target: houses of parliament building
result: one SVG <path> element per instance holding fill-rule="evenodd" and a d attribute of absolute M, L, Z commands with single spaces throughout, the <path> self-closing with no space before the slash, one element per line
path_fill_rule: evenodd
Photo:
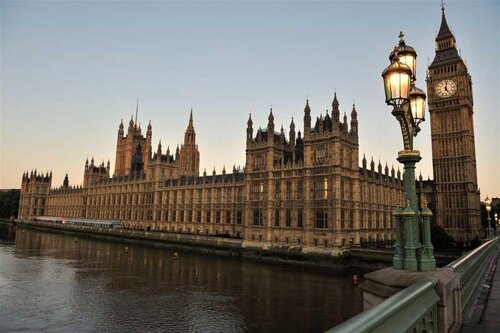
<path fill-rule="evenodd" d="M 114 170 L 108 164 L 85 161 L 83 186 L 70 186 L 67 174 L 62 186 L 52 189 L 52 173 L 23 173 L 19 214 L 19 219 L 32 219 L 39 215 L 121 221 L 125 227 L 167 232 L 228 236 L 242 238 L 243 246 L 260 248 L 281 247 L 297 248 L 302 251 L 335 255 L 366 242 L 395 240 L 393 208 L 404 206 L 404 190 L 401 172 L 363 157 L 359 166 L 358 115 L 354 104 L 348 118 L 344 111 L 342 118 L 336 93 L 329 110 L 313 118 L 311 107 L 306 100 L 303 115 L 303 132 L 296 130 L 293 117 L 287 133 L 276 128 L 272 108 L 269 113 L 267 125 L 261 128 L 254 125 L 250 115 L 247 123 L 246 136 L 246 162 L 243 169 L 237 168 L 227 171 L 200 174 L 200 153 L 198 149 L 192 110 L 182 144 L 173 151 L 164 151 L 161 142 L 153 151 L 151 122 L 144 135 L 136 119 L 130 119 L 127 127 L 121 122 L 118 126 Z M 459 241 L 468 241 L 481 235 L 472 116 L 472 92 L 470 76 L 456 49 L 455 40 L 449 29 L 443 12 L 441 28 L 436 38 L 436 56 L 428 70 L 427 91 L 431 122 L 434 180 L 416 180 L 420 202 L 428 202 L 435 215 L 435 222 Z M 436 88 L 444 80 L 452 81 L 457 89 L 453 94 L 441 96 Z"/>

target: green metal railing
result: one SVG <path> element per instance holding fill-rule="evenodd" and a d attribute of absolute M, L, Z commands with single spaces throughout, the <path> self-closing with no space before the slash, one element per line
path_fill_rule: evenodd
<path fill-rule="evenodd" d="M 392 296 L 370 310 L 363 312 L 335 327 L 326 332 L 335 333 L 349 333 L 354 332 L 358 333 L 369 332 L 415 332 L 435 332 L 437 329 L 437 305 L 439 298 L 434 290 L 437 280 L 432 278 L 425 278 Z"/>
<path fill-rule="evenodd" d="M 436 332 L 438 328 L 438 320 L 437 305 L 439 298 L 435 290 L 437 279 L 427 277 L 392 296 L 376 306 L 359 314 L 326 332 L 341 333 L 388 332 Z M 500 236 L 490 240 L 446 266 L 444 269 L 449 269 L 458 274 L 460 287 L 460 303 L 463 320 L 467 320 L 468 316 L 473 308 L 474 301 L 481 290 L 484 279 L 491 265 L 500 244 Z"/>
<path fill-rule="evenodd" d="M 463 314 L 468 312 L 473 305 L 474 296 L 476 292 L 480 291 L 479 285 L 481 286 L 490 264 L 496 253 L 500 237 L 497 237 L 485 243 L 446 266 L 460 275 L 460 287 L 461 309 Z"/>

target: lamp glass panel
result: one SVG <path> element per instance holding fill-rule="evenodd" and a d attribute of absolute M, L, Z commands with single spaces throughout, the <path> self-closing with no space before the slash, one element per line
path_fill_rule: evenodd
<path fill-rule="evenodd" d="M 404 64 L 408 66 L 411 70 L 412 71 L 412 75 L 415 76 L 416 74 L 416 60 L 414 56 L 410 54 L 404 54 L 399 56 L 399 61 Z"/>
<path fill-rule="evenodd" d="M 392 98 L 391 94 L 390 81 L 387 75 L 384 78 L 384 86 L 385 90 L 386 102 L 390 101 Z"/>
<path fill-rule="evenodd" d="M 409 94 L 410 77 L 407 73 L 400 71 L 394 71 L 389 74 L 389 78 L 388 83 L 390 86 L 390 100 L 396 100 L 407 99 Z"/>
<path fill-rule="evenodd" d="M 417 96 L 410 99 L 410 107 L 413 119 L 416 121 L 423 121 L 425 120 L 425 116 L 426 106 L 425 99 L 420 96 Z"/>

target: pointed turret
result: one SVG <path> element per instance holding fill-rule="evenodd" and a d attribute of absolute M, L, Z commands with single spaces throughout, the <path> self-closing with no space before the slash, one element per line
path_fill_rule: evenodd
<path fill-rule="evenodd" d="M 158 159 L 161 159 L 162 151 L 162 149 L 161 140 L 160 140 L 158 145 L 157 152 Z"/>
<path fill-rule="evenodd" d="M 121 121 L 119 125 L 118 135 L 119 137 L 123 137 L 124 133 L 124 129 L 123 120 L 122 118 Z"/>
<path fill-rule="evenodd" d="M 280 136 L 280 143 L 284 145 L 285 143 L 285 135 L 283 125 L 281 125 Z"/>
<path fill-rule="evenodd" d="M 293 117 L 292 117 L 290 125 L 289 135 L 290 145 L 292 148 L 293 156 L 293 160 L 292 158 L 293 162 L 295 159 L 294 154 L 295 156 L 295 148 L 294 148 L 296 144 L 295 139 L 296 141 L 295 134 L 295 126 Z"/>
<path fill-rule="evenodd" d="M 358 131 L 358 127 L 357 112 L 355 106 L 354 102 L 351 114 L 351 132 L 353 133 L 357 133 Z"/>
<path fill-rule="evenodd" d="M 272 110 L 272 108 L 270 108 L 270 112 L 268 118 L 268 125 L 274 125 L 274 118 Z"/>
<path fill-rule="evenodd" d="M 339 123 L 340 119 L 339 103 L 337 98 L 336 91 L 334 94 L 334 98 L 332 104 L 332 119 L 334 124 Z"/>
<path fill-rule="evenodd" d="M 132 132 L 134 129 L 135 123 L 134 125 L 133 115 L 131 115 L 131 118 L 129 122 L 128 132 Z"/>
<path fill-rule="evenodd" d="M 308 138 L 310 134 L 311 130 L 311 110 L 308 101 L 308 99 L 306 99 L 306 104 L 304 108 L 304 138 Z"/>
<path fill-rule="evenodd" d="M 247 122 L 247 145 L 250 144 L 251 144 L 253 137 L 253 122 L 251 116 L 251 112 L 249 115 L 249 118 Z"/>
<path fill-rule="evenodd" d="M 68 188 L 69 186 L 69 182 L 68 175 L 67 172 L 63 181 L 63 186 L 64 188 Z"/>
<path fill-rule="evenodd" d="M 363 169 L 366 169 L 367 165 L 367 161 L 365 155 L 366 154 L 363 154 L 362 165 Z"/>
<path fill-rule="evenodd" d="M 147 134 L 146 132 L 147 137 L 151 137 L 152 135 L 152 129 L 151 120 L 150 120 L 148 125 L 147 128 Z"/>
<path fill-rule="evenodd" d="M 267 128 L 268 132 L 267 138 L 269 146 L 274 144 L 274 118 L 272 110 L 272 108 L 270 108 L 270 112 L 268 118 L 268 124 Z"/>

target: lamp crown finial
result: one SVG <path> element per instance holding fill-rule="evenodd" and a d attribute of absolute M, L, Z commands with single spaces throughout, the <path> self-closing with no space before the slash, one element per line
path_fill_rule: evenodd
<path fill-rule="evenodd" d="M 404 46 L 405 45 L 405 41 L 404 39 L 405 33 L 404 35 L 403 31 L 400 31 L 398 38 L 399 36 L 399 44 L 400 46 Z"/>

